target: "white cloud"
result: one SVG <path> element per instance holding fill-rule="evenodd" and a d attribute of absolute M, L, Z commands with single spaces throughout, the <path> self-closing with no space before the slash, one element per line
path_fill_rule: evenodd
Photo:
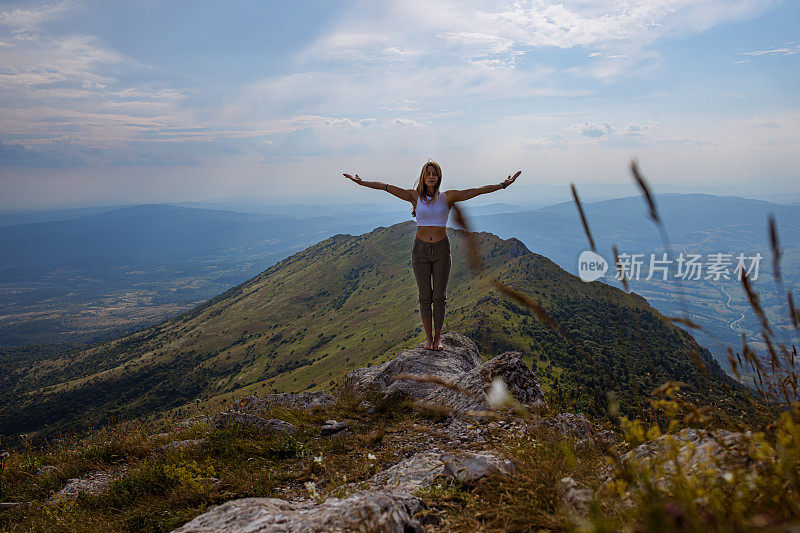
<path fill-rule="evenodd" d="M 37 8 L 33 9 L 22 9 L 20 8 L 0 11 L 0 25 L 4 26 L 14 33 L 21 33 L 31 31 L 38 27 L 41 23 L 52 20 L 63 13 L 76 7 L 76 2 L 64 1 L 48 4 L 44 4 Z"/>
<path fill-rule="evenodd" d="M 621 68 L 602 68 L 589 71 L 600 77 L 614 75 L 652 55 L 644 49 L 656 41 L 702 32 L 722 22 L 741 20 L 754 16 L 768 8 L 773 1 L 745 0 L 601 0 L 566 3 L 554 0 L 525 2 L 515 1 L 398 1 L 382 7 L 373 3 L 357 4 L 332 32 L 321 37 L 297 58 L 301 62 L 316 59 L 335 58 L 356 61 L 376 61 L 384 55 L 383 50 L 390 45 L 403 50 L 414 50 L 414 59 L 426 58 L 445 50 L 459 58 L 492 59 L 498 64 L 509 65 L 521 54 L 540 48 L 595 48 L 589 55 L 599 61 L 626 60 Z"/>
<path fill-rule="evenodd" d="M 745 55 L 752 56 L 775 55 L 794 55 L 800 53 L 800 44 L 796 42 L 787 42 L 781 47 L 764 50 L 752 51 L 742 53 Z"/>
<path fill-rule="evenodd" d="M 584 136 L 593 137 L 599 137 L 613 132 L 616 130 L 607 122 L 597 122 L 581 121 L 571 125 L 570 128 Z"/>
<path fill-rule="evenodd" d="M 649 121 L 651 122 L 643 123 L 635 122 L 629 123 L 625 129 L 625 135 L 642 135 L 644 132 L 654 130 L 660 127 L 662 125 L 656 121 Z"/>
<path fill-rule="evenodd" d="M 162 143 L 241 142 L 244 149 L 263 154 L 253 146 L 282 146 L 293 154 L 365 153 L 375 147 L 416 149 L 425 143 L 456 137 L 457 143 L 480 142 L 494 117 L 472 118 L 481 113 L 490 114 L 492 105 L 527 100 L 531 110 L 540 109 L 541 97 L 571 98 L 593 95 L 594 88 L 579 77 L 613 79 L 635 68 L 656 68 L 658 56 L 650 47 L 658 41 L 697 33 L 721 23 L 756 15 L 770 3 L 753 0 L 579 0 L 571 2 L 535 0 L 530 2 L 397 0 L 387 3 L 360 2 L 290 60 L 289 70 L 229 91 L 224 101 L 194 106 L 189 102 L 190 91 L 164 84 L 122 83 L 117 72 L 145 67 L 89 35 L 51 35 L 41 28 L 80 4 L 69 2 L 42 4 L 36 8 L 0 11 L 0 133 L 13 132 L 21 138 L 28 136 L 28 146 L 54 138 L 97 148 L 139 139 Z M 575 118 L 594 115 L 583 109 L 565 120 L 514 134 L 518 148 L 596 145 L 598 137 L 607 138 L 618 131 L 608 122 L 575 122 Z M 579 49 L 569 64 L 547 59 L 549 49 Z M 619 132 L 634 136 L 658 127 L 650 123 L 630 123 Z M 168 161 L 159 152 L 149 160 Z M 137 162 L 135 158 L 119 156 L 118 161 Z M 570 133 L 546 135 L 565 127 Z M 497 121 L 504 122 L 508 113 L 499 112 Z M 421 133 L 407 141 L 411 130 Z"/>

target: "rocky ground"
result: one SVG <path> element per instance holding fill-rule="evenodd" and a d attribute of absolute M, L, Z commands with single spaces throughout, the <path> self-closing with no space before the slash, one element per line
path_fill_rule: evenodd
<path fill-rule="evenodd" d="M 557 432 L 581 448 L 619 455 L 622 461 L 644 463 L 677 450 L 671 463 L 659 461 L 666 466 L 665 476 L 677 469 L 707 468 L 712 461 L 717 469 L 726 461 L 747 461 L 749 456 L 741 451 L 742 434 L 688 430 L 652 440 L 628 451 L 615 433 L 598 427 L 580 413 L 554 413 L 549 410 L 535 375 L 524 363 L 520 352 L 507 352 L 483 363 L 475 344 L 462 334 L 448 333 L 442 337 L 443 352 L 434 352 L 418 347 L 404 351 L 382 365 L 358 369 L 350 373 L 339 391 L 249 396 L 237 400 L 216 415 L 181 420 L 168 431 L 150 437 L 162 444 L 153 447 L 150 454 L 168 454 L 178 450 L 190 452 L 205 446 L 210 431 L 243 426 L 268 435 L 296 435 L 299 430 L 291 421 L 268 417 L 277 408 L 308 410 L 333 405 L 342 394 L 363 398 L 347 420 L 327 419 L 318 426 L 317 440 L 369 431 L 369 417 L 375 413 L 374 397 L 396 402 L 412 400 L 418 408 L 436 414 L 404 427 L 391 428 L 382 438 L 390 442 L 397 460 L 383 465 L 367 479 L 348 482 L 337 495 L 329 494 L 310 481 L 276 489 L 286 497 L 251 497 L 228 500 L 185 522 L 175 532 L 292 531 L 424 531 L 441 523 L 440 510 L 432 507 L 422 493 L 447 480 L 466 487 L 485 479 L 517 476 L 519 466 L 503 454 L 495 444 L 509 437 L 531 441 L 543 430 Z M 70 479 L 47 501 L 52 505 L 84 495 L 103 494 L 114 480 L 126 477 L 130 466 L 123 464 Z M 561 506 L 578 517 L 588 512 L 595 491 L 566 476 L 556 483 Z M 610 466 L 598 473 L 606 485 L 614 485 L 614 471 Z M 44 466 L 36 473 L 42 477 L 59 475 L 56 466 Z M 180 437 L 193 427 L 206 428 L 190 438 Z M 225 484 L 211 475 L 200 480 L 215 486 Z M 378 459 L 368 453 L 363 460 L 369 463 Z M 321 464 L 325 458 L 313 458 Z"/>

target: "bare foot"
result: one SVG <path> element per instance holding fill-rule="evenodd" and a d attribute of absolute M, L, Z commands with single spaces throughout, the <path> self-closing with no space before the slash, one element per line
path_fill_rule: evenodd
<path fill-rule="evenodd" d="M 436 351 L 442 351 L 443 349 L 443 347 L 439 338 L 435 338 L 433 344 L 433 349 Z"/>
<path fill-rule="evenodd" d="M 424 349 L 428 350 L 432 350 L 433 348 L 433 343 L 432 339 L 427 339 L 425 344 Z"/>

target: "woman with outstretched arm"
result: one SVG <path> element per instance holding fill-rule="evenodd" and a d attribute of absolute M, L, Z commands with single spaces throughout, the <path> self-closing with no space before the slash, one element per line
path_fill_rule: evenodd
<path fill-rule="evenodd" d="M 412 203 L 412 216 L 416 217 L 417 225 L 416 236 L 412 250 L 412 264 L 419 291 L 420 312 L 427 339 L 425 349 L 439 351 L 443 349 L 440 340 L 445 311 L 446 289 L 451 265 L 450 244 L 447 236 L 446 229 L 450 208 L 454 203 L 468 200 L 476 196 L 504 189 L 516 180 L 521 171 L 507 177 L 502 183 L 462 190 L 451 190 L 440 192 L 442 173 L 440 166 L 434 161 L 430 160 L 424 164 L 415 188 L 405 189 L 385 183 L 374 181 L 363 181 L 358 175 L 342 174 L 347 178 L 360 185 L 375 189 L 384 190 L 401 199 Z"/>

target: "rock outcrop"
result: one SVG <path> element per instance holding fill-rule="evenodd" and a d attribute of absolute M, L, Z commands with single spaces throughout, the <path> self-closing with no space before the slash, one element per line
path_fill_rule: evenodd
<path fill-rule="evenodd" d="M 443 465 L 440 452 L 422 451 L 374 475 L 367 483 L 372 490 L 388 490 L 410 494 L 422 488 L 432 485 L 438 476 L 443 474 Z"/>
<path fill-rule="evenodd" d="M 443 349 L 440 353 L 424 349 L 421 344 L 415 348 L 405 350 L 391 360 L 378 366 L 361 368 L 352 371 L 345 377 L 345 386 L 349 386 L 358 391 L 374 390 L 390 396 L 407 397 L 418 399 L 424 399 L 441 391 L 441 385 L 429 382 L 395 379 L 397 375 L 435 376 L 440 379 L 452 383 L 481 364 L 481 358 L 475 343 L 463 335 L 447 332 L 441 338 Z"/>
<path fill-rule="evenodd" d="M 572 477 L 565 477 L 558 483 L 557 488 L 560 499 L 566 508 L 577 514 L 584 514 L 588 512 L 591 503 L 594 495 L 592 489 L 585 487 L 580 489 Z"/>
<path fill-rule="evenodd" d="M 456 412 L 486 410 L 490 408 L 486 394 L 495 378 L 502 379 L 512 397 L 527 407 L 540 407 L 545 405 L 544 395 L 534 374 L 525 364 L 519 352 L 508 351 L 482 364 L 476 344 L 468 338 L 457 333 L 448 332 L 442 336 L 443 351 L 437 352 L 426 350 L 421 346 L 403 351 L 394 359 L 375 367 L 356 369 L 347 375 L 345 384 L 357 391 L 375 390 L 390 396 L 402 396 L 446 407 Z M 452 386 L 443 386 L 442 382 Z"/>
<path fill-rule="evenodd" d="M 501 474 L 511 474 L 515 469 L 514 464 L 507 460 L 501 459 L 493 454 L 487 453 L 479 453 L 477 454 L 458 454 L 456 455 L 444 454 L 440 457 L 444 464 L 444 473 L 456 480 L 462 483 L 470 483 L 485 477 Z"/>
<path fill-rule="evenodd" d="M 50 498 L 50 502 L 56 502 L 64 500 L 73 500 L 77 498 L 80 493 L 84 493 L 94 495 L 99 494 L 105 491 L 113 481 L 125 475 L 128 469 L 127 465 L 120 465 L 122 466 L 90 472 L 79 478 L 73 478 L 68 480 L 63 488 Z"/>
<path fill-rule="evenodd" d="M 319 504 L 313 501 L 291 502 L 276 498 L 247 498 L 227 502 L 196 518 L 176 530 L 175 533 L 258 532 L 317 533 L 337 531 L 378 531 L 390 533 L 423 532 L 422 525 L 411 517 L 421 509 L 421 500 L 407 494 L 394 492 L 359 491 L 344 499 L 330 498 Z"/>
<path fill-rule="evenodd" d="M 656 458 L 663 467 L 665 474 L 673 474 L 678 466 L 683 471 L 688 471 L 711 467 L 721 468 L 733 463 L 743 466 L 751 467 L 756 466 L 747 450 L 751 435 L 723 430 L 708 431 L 700 429 L 686 428 L 674 434 L 663 435 L 651 441 L 645 442 L 623 456 L 623 461 L 635 460 L 646 464 Z"/>
<path fill-rule="evenodd" d="M 422 440 L 421 450 L 374 475 L 366 483 L 366 490 L 360 490 L 345 498 L 329 498 L 321 502 L 316 490 L 312 491 L 313 498 L 301 502 L 270 498 L 248 498 L 227 502 L 185 524 L 176 532 L 247 531 L 305 532 L 328 531 L 423 531 L 422 526 L 414 515 L 423 509 L 422 501 L 413 493 L 449 477 L 463 483 L 471 483 L 488 476 L 513 473 L 514 464 L 486 450 L 467 450 L 465 446 L 478 446 L 485 441 L 481 428 L 454 417 L 443 424 L 443 430 Z M 474 342 L 458 333 L 448 333 L 442 336 L 443 351 L 435 352 L 419 347 L 403 351 L 395 358 L 379 366 L 359 369 L 348 374 L 345 385 L 359 393 L 371 389 L 392 397 L 406 397 L 446 407 L 452 412 L 480 411 L 492 408 L 486 392 L 499 377 L 505 385 L 504 392 L 527 407 L 544 406 L 544 398 L 536 377 L 525 364 L 519 352 L 506 352 L 484 363 Z M 257 415 L 272 405 L 306 408 L 334 403 L 334 398 L 325 392 L 246 397 L 233 403 L 231 410 L 213 417 L 214 426 L 243 423 L 270 430 L 291 431 L 286 422 L 261 418 Z M 319 430 L 323 437 L 347 431 L 347 423 L 329 419 Z M 363 401 L 359 408 L 374 411 L 374 406 Z M 349 489 L 365 488 L 352 484 Z"/>

